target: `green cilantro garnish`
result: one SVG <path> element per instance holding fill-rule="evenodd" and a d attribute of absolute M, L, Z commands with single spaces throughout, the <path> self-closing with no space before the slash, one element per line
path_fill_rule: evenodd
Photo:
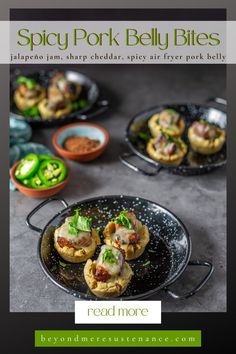
<path fill-rule="evenodd" d="M 79 109 L 82 109 L 86 107 L 87 105 L 88 107 L 88 101 L 85 99 L 79 99 L 81 100 L 72 102 L 72 110 L 75 111 Z"/>
<path fill-rule="evenodd" d="M 151 262 L 150 261 L 147 261 L 141 265 L 144 267 L 147 267 Z"/>
<path fill-rule="evenodd" d="M 101 230 L 100 226 L 99 228 L 98 226 L 96 229 L 97 234 L 99 234 Z"/>
<path fill-rule="evenodd" d="M 84 231 L 87 232 L 91 231 L 92 223 L 92 219 L 88 217 L 82 216 L 79 215 L 78 218 L 78 228 L 80 231 Z"/>
<path fill-rule="evenodd" d="M 151 137 L 150 134 L 143 132 L 139 132 L 138 135 L 138 137 L 147 142 L 149 141 Z"/>
<path fill-rule="evenodd" d="M 75 214 L 69 222 L 69 234 L 72 235 L 77 235 L 78 233 L 78 208 L 75 212 Z"/>
<path fill-rule="evenodd" d="M 175 109 L 170 108 L 168 108 L 164 110 L 166 112 L 170 114 L 171 115 L 175 115 L 179 113 L 174 110 Z"/>
<path fill-rule="evenodd" d="M 113 219 L 115 223 L 123 226 L 127 229 L 132 230 L 132 224 L 131 220 L 127 217 L 127 211 L 121 211 L 119 215 Z"/>
<path fill-rule="evenodd" d="M 30 90 L 34 89 L 34 88 L 36 85 L 36 81 L 34 79 L 28 78 L 24 76 L 19 76 L 16 81 L 18 85 L 19 84 L 20 85 L 21 84 L 25 84 L 27 86 L 28 90 Z"/>
<path fill-rule="evenodd" d="M 60 266 L 65 267 L 67 266 L 67 264 L 61 261 L 59 261 Z"/>
<path fill-rule="evenodd" d="M 103 254 L 102 255 L 102 262 L 104 263 L 117 264 L 118 262 L 117 258 L 116 257 L 113 252 L 112 248 L 106 248 Z"/>
<path fill-rule="evenodd" d="M 204 119 L 202 118 L 198 121 L 201 123 L 210 124 Z"/>
<path fill-rule="evenodd" d="M 79 231 L 82 231 L 87 232 L 91 231 L 92 224 L 92 220 L 91 218 L 79 215 L 79 210 L 77 209 L 76 208 L 74 216 L 72 218 L 69 222 L 69 234 L 72 235 L 78 235 Z"/>
<path fill-rule="evenodd" d="M 166 129 L 173 131 L 177 130 L 176 129 L 176 126 L 168 126 L 168 128 Z"/>
<path fill-rule="evenodd" d="M 172 136 L 168 135 L 167 136 L 168 143 L 176 143 L 176 141 Z"/>
<path fill-rule="evenodd" d="M 50 271 L 52 272 L 56 270 L 57 268 L 58 267 L 54 264 L 51 268 Z"/>
<path fill-rule="evenodd" d="M 156 253 L 156 251 L 152 249 L 149 249 L 148 252 L 152 253 Z"/>
<path fill-rule="evenodd" d="M 160 133 L 161 132 L 164 137 L 165 135 L 165 139 L 166 138 L 168 143 L 176 143 L 176 139 L 173 138 L 173 137 L 166 133 L 164 129 L 160 129 Z"/>
<path fill-rule="evenodd" d="M 35 117 L 39 116 L 40 114 L 39 110 L 37 106 L 33 106 L 33 107 L 26 109 L 22 111 L 23 116 L 30 117 L 34 118 Z"/>

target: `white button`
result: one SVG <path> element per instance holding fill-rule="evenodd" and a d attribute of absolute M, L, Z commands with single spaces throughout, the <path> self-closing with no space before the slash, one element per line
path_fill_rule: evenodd
<path fill-rule="evenodd" d="M 161 324 L 161 301 L 93 301 L 75 301 L 75 324 L 102 324 L 106 323 L 111 324 L 145 324 Z"/>

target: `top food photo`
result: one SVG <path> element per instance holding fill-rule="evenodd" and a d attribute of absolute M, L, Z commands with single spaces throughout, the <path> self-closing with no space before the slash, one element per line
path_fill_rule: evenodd
<path fill-rule="evenodd" d="M 208 105 L 200 105 L 189 102 L 187 103 L 173 103 L 156 106 L 135 115 L 126 129 L 126 140 L 132 152 L 155 167 L 156 167 L 156 175 L 162 167 L 166 168 L 171 172 L 183 175 L 189 175 L 205 173 L 226 164 L 226 132 L 227 120 L 224 108 L 216 108 L 211 101 Z M 128 164 L 124 156 L 120 159 L 130 167 L 136 168 Z M 145 175 L 149 172 L 142 171 Z"/>
<path fill-rule="evenodd" d="M 11 113 L 18 118 L 26 121 L 35 126 L 48 126 L 57 125 L 70 122 L 77 119 L 85 120 L 91 115 L 102 113 L 107 109 L 108 103 L 106 100 L 99 100 L 99 89 L 96 83 L 88 77 L 76 71 L 67 70 L 51 70 L 35 72 L 27 76 L 23 74 L 18 70 L 12 72 L 11 89 Z"/>

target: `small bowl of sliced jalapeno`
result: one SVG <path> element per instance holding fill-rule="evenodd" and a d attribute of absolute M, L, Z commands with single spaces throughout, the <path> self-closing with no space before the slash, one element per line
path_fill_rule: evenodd
<path fill-rule="evenodd" d="M 11 169 L 10 173 L 11 179 L 16 186 L 19 191 L 28 196 L 35 198 L 46 198 L 56 194 L 62 190 L 66 185 L 68 181 L 69 177 L 69 170 L 67 166 L 63 160 L 54 156 L 48 155 L 38 155 L 31 153 L 26 156 L 21 160 L 15 163 Z"/>

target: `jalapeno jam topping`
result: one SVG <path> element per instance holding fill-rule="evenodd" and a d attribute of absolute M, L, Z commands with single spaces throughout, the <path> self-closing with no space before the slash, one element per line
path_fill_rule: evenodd
<path fill-rule="evenodd" d="M 48 155 L 43 155 L 29 154 L 21 160 L 16 169 L 15 174 L 15 178 L 25 186 L 31 188 L 46 188 L 54 186 L 66 179 L 67 174 L 67 170 L 65 164 L 60 160 Z"/>

